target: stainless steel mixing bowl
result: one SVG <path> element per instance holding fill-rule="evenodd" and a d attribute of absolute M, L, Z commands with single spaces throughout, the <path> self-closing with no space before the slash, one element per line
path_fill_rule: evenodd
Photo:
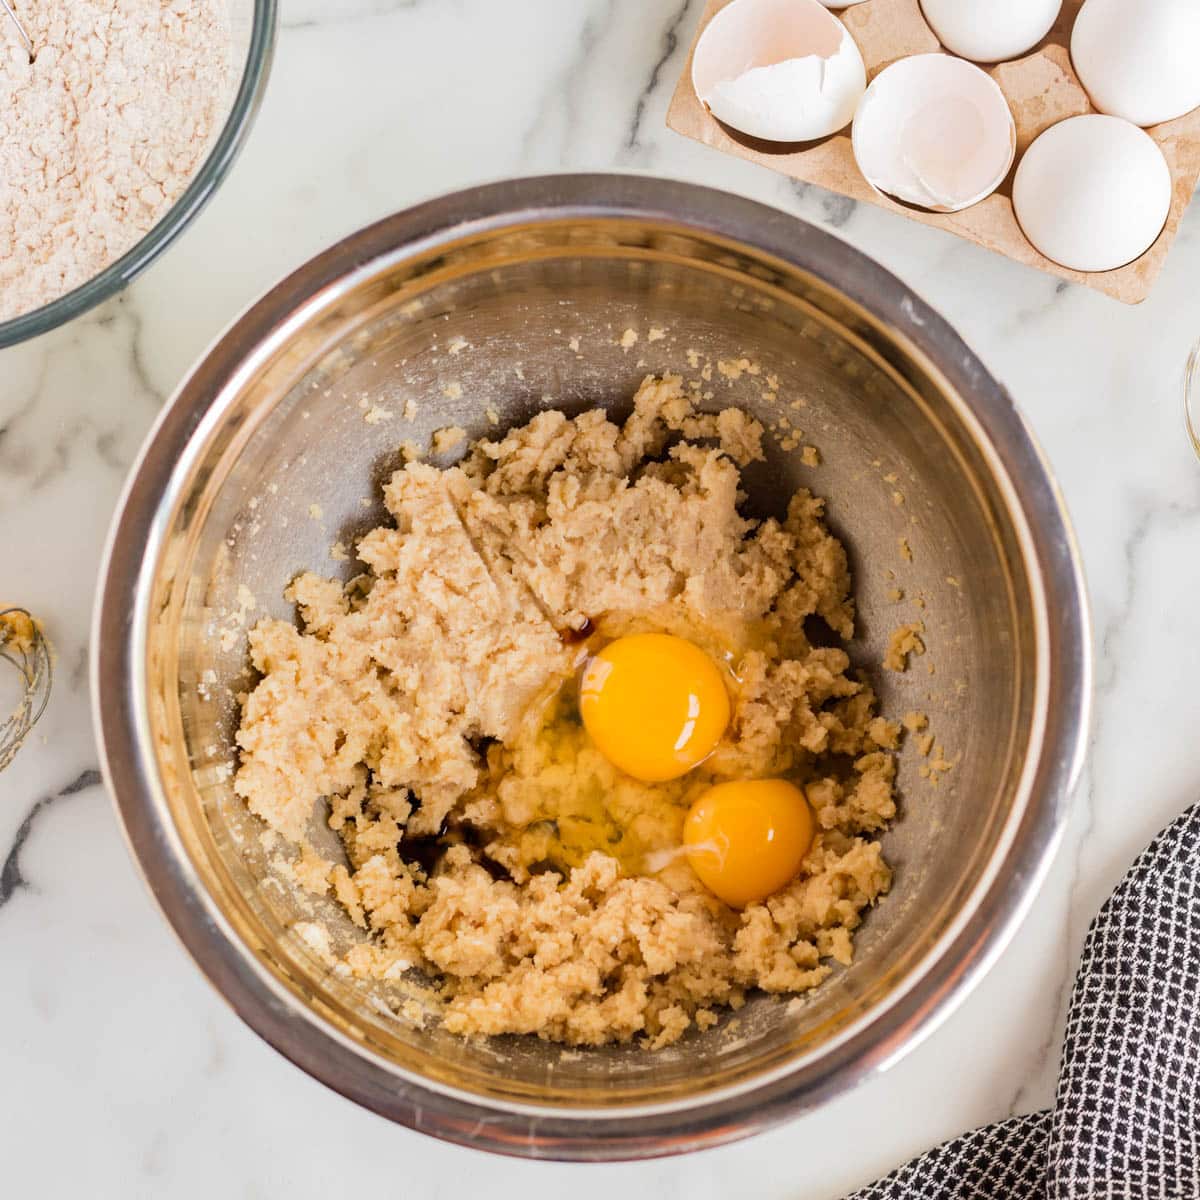
<path fill-rule="evenodd" d="M 306 1071 L 377 1113 L 451 1141 L 528 1157 L 599 1159 L 676 1153 L 737 1138 L 818 1103 L 887 1066 L 927 1035 L 993 962 L 1033 898 L 1058 840 L 1082 752 L 1089 700 L 1089 656 L 1084 589 L 1067 521 L 1048 471 L 1010 399 L 951 328 L 898 280 L 841 241 L 780 212 L 697 186 L 630 176 L 566 176 L 504 183 L 453 195 L 396 215 L 344 240 L 297 271 L 241 316 L 203 358 L 160 418 L 131 477 L 112 534 L 94 632 L 93 681 L 102 760 L 133 850 L 164 912 L 203 971 L 251 1027 Z M 758 995 L 735 1019 L 653 1055 L 635 1047 L 571 1053 L 532 1038 L 471 1042 L 389 1015 L 382 995 L 322 964 L 302 899 L 270 879 L 259 828 L 231 793 L 230 766 L 251 609 L 287 615 L 282 588 L 302 568 L 352 574 L 329 550 L 381 520 L 377 486 L 397 462 L 397 443 L 457 423 L 474 435 L 527 418 L 545 405 L 624 409 L 644 373 L 690 368 L 689 350 L 706 360 L 753 358 L 762 373 L 712 381 L 713 405 L 738 404 L 772 422 L 786 414 L 824 457 L 817 469 L 772 444 L 768 464 L 749 473 L 749 507 L 778 513 L 799 484 L 828 496 L 831 521 L 850 549 L 862 622 L 854 658 L 878 664 L 890 632 L 921 597 L 929 652 L 904 675 L 877 674 L 887 712 L 923 709 L 956 766 L 934 787 L 912 748 L 901 758 L 902 817 L 884 841 L 896 884 L 859 932 L 856 961 L 798 1004 Z M 323 910 L 338 945 L 358 936 L 332 904 Z M 407 397 L 421 401 L 414 425 L 399 417 Z M 641 335 L 631 351 L 618 344 L 627 328 Z M 778 376 L 778 401 L 762 383 Z"/>

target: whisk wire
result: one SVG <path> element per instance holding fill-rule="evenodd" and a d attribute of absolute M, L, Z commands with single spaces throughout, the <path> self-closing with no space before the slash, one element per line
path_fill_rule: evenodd
<path fill-rule="evenodd" d="M 11 607 L 0 611 L 0 658 L 12 666 L 21 678 L 22 696 L 14 711 L 0 723 L 0 772 L 9 765 L 30 732 L 44 712 L 49 700 L 53 671 L 49 647 L 37 623 L 25 608 Z"/>

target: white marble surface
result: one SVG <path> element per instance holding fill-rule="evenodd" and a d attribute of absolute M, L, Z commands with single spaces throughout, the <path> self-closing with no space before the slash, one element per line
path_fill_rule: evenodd
<path fill-rule="evenodd" d="M 569 1189 L 580 1200 L 608 1194 L 833 1198 L 949 1134 L 1050 1100 L 1068 985 L 1086 924 L 1125 866 L 1152 833 L 1200 795 L 1196 687 L 1200 669 L 1200 469 L 1183 438 L 1179 397 L 1182 366 L 1200 327 L 1200 206 L 1193 207 L 1152 300 L 1135 310 L 1012 264 L 950 237 L 717 155 L 664 129 L 665 108 L 701 5 L 696 0 L 284 0 L 274 76 L 250 144 L 218 197 L 172 250 L 120 298 L 41 340 L 0 352 L 0 593 L 42 615 L 60 655 L 58 687 L 41 727 L 0 783 L 0 1164 L 8 1195 L 328 1196 L 376 1187 L 380 1195 L 515 1197 L 527 1189 Z M 746 1143 L 687 1159 L 645 1165 L 584 1168 L 493 1160 L 393 1128 L 302 1075 L 239 1024 L 177 946 L 135 874 L 96 772 L 84 663 L 100 547 L 123 476 L 156 411 L 210 337 L 267 283 L 339 234 L 432 193 L 518 172 L 613 168 L 665 173 L 741 192 L 826 225 L 878 258 L 945 312 L 1020 400 L 1049 455 L 1077 524 L 1094 601 L 1099 695 L 1093 747 L 1064 848 L 1034 913 L 992 973 L 948 1024 L 889 1073 L 828 1108 Z"/>

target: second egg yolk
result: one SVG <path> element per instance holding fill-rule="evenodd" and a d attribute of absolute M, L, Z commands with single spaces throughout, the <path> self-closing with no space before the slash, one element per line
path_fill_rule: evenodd
<path fill-rule="evenodd" d="M 720 668 L 704 651 L 687 640 L 668 634 L 637 634 L 616 639 L 588 661 L 580 682 L 580 712 L 585 728 L 600 752 L 613 764 L 635 778 L 647 782 L 664 782 L 685 774 L 713 752 L 731 718 L 729 700 Z"/>
<path fill-rule="evenodd" d="M 795 878 L 813 842 L 814 827 L 811 810 L 801 790 L 783 779 L 724 782 L 709 789 L 696 800 L 685 819 L 683 839 L 688 861 L 703 884 L 720 899 L 736 909 L 765 899 Z"/>

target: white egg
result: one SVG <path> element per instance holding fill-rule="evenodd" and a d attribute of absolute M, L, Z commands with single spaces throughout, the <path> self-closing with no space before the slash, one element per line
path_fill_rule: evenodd
<path fill-rule="evenodd" d="M 876 189 L 898 199 L 933 211 L 954 212 L 981 201 L 1003 181 L 1013 161 L 1016 137 L 1013 117 L 999 85 L 977 66 L 944 54 L 932 53 L 900 59 L 878 74 L 866 91 L 854 120 L 852 139 L 855 158 L 864 177 Z"/>
<path fill-rule="evenodd" d="M 1097 110 L 1145 126 L 1171 120 L 1200 105 L 1200 0 L 1087 0 L 1075 23 L 1070 43 L 1074 69 Z"/>
<path fill-rule="evenodd" d="M 973 61 L 989 63 L 1012 59 L 1025 53 L 1038 43 L 1051 28 L 1061 9 L 1062 0 L 921 0 L 922 10 L 932 30 L 947 49 Z"/>
<path fill-rule="evenodd" d="M 830 135 L 849 124 L 866 85 L 865 67 L 858 48 L 843 25 L 817 0 L 734 0 L 711 19 L 695 47 L 691 78 L 698 97 L 718 119 L 743 133 L 770 141 L 787 142 L 809 141 Z"/>
<path fill-rule="evenodd" d="M 1113 270 L 1141 256 L 1159 236 L 1170 210 L 1172 191 L 1171 172 L 1157 144 L 1140 128 L 1120 118 L 1091 114 L 1070 118 L 1050 127 L 1031 144 L 1018 166 L 1013 185 L 1014 212 L 1027 238 L 1044 256 L 1068 268 L 1089 272 Z"/>

